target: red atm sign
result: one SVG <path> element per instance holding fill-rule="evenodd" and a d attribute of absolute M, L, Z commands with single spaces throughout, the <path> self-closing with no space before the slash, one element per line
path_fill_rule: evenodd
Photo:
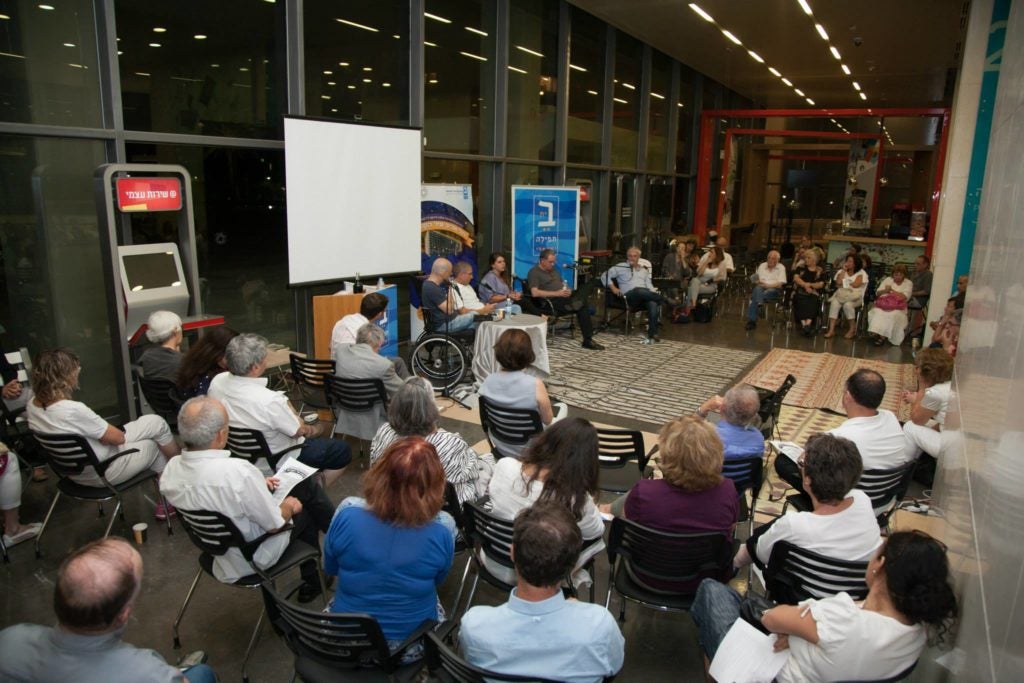
<path fill-rule="evenodd" d="M 133 177 L 116 179 L 116 184 L 118 207 L 123 212 L 176 211 L 182 209 L 181 179 L 169 177 L 153 177 L 149 178 Z"/>

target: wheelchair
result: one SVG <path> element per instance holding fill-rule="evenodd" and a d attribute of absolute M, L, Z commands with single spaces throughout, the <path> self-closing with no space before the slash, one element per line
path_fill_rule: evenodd
<path fill-rule="evenodd" d="M 465 330 L 445 335 L 443 331 L 434 330 L 427 328 L 416 340 L 410 357 L 412 372 L 417 376 L 425 378 L 438 390 L 452 390 L 468 377 L 472 378 L 473 345 L 475 337 L 475 330 Z"/>

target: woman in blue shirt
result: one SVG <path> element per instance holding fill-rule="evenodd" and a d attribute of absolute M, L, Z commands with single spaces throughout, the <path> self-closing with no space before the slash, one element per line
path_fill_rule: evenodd
<path fill-rule="evenodd" d="M 440 619 L 437 591 L 451 567 L 454 553 L 454 520 L 441 510 L 444 501 L 445 475 L 434 446 L 419 437 L 409 437 L 393 442 L 363 478 L 363 498 L 347 498 L 338 508 L 324 542 L 325 573 L 340 577 L 331 610 L 343 613 L 367 613 L 376 618 L 393 650 L 426 619 Z"/>

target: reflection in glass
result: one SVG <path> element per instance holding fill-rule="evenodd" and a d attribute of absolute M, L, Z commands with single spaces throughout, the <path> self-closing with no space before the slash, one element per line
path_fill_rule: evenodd
<path fill-rule="evenodd" d="M 600 180 L 601 172 L 588 169 L 567 168 L 566 186 L 583 185 L 582 181 L 589 181 L 589 194 L 580 198 L 580 251 L 591 249 L 601 249 L 597 237 L 598 218 L 597 213 L 603 205 L 602 202 Z"/>
<path fill-rule="evenodd" d="M 558 32 L 559 4 L 556 0 L 512 0 L 510 7 L 510 27 L 508 65 L 508 125 L 507 156 L 531 159 L 551 160 L 555 158 L 555 124 L 556 120 Z"/>
<path fill-rule="evenodd" d="M 3 2 L 0 9 L 0 120 L 23 123 L 83 126 L 99 126 L 101 122 L 94 13 L 91 0 L 65 0 L 48 10 L 35 3 Z"/>
<path fill-rule="evenodd" d="M 585 12 L 570 6 L 571 26 L 567 137 L 568 150 L 567 157 L 570 162 L 576 162 L 597 164 L 602 161 L 603 88 L 605 59 L 606 25 Z"/>
<path fill-rule="evenodd" d="M 613 102 L 611 162 L 613 166 L 633 168 L 637 166 L 638 135 L 640 112 L 640 93 L 643 58 L 643 46 L 641 42 L 619 31 L 616 41 L 615 76 L 613 90 Z"/>
<path fill-rule="evenodd" d="M 228 324 L 238 330 L 264 335 L 272 342 L 291 346 L 295 344 L 294 303 L 288 285 L 286 214 L 284 183 L 284 156 L 282 151 L 172 145 L 128 144 L 128 160 L 133 163 L 181 164 L 191 173 L 195 211 L 196 244 L 203 306 L 207 312 L 224 316 Z M 175 225 L 159 213 L 131 215 L 132 238 L 136 244 L 175 241 Z"/>
<path fill-rule="evenodd" d="M 679 99 L 675 106 L 678 120 L 675 169 L 677 173 L 691 173 L 690 164 L 691 157 L 692 129 L 694 121 L 694 97 L 693 72 L 685 66 L 680 66 Z"/>
<path fill-rule="evenodd" d="M 669 118 L 672 114 L 670 96 L 672 64 L 670 58 L 659 52 L 652 51 L 651 91 L 649 97 L 648 139 L 646 167 L 650 170 L 666 171 L 668 152 L 668 140 Z"/>
<path fill-rule="evenodd" d="M 116 0 L 115 7 L 125 128 L 135 130 L 256 138 L 282 138 L 281 115 L 286 110 L 285 69 L 284 3 L 254 2 L 250 0 L 220 0 L 213 2 L 182 0 L 170 4 Z"/>
<path fill-rule="evenodd" d="M 424 134 L 427 148 L 431 150 L 470 153 L 486 153 L 492 151 L 494 112 L 495 3 L 485 0 L 427 0 L 425 4 L 425 59 Z"/>
<path fill-rule="evenodd" d="M 492 183 L 491 176 L 491 164 L 465 160 L 439 159 L 425 157 L 423 161 L 423 182 L 434 184 L 467 184 L 472 187 L 473 211 L 471 218 L 475 227 L 476 247 L 478 254 L 486 254 L 490 244 L 491 199 L 490 188 Z"/>
<path fill-rule="evenodd" d="M 109 378 L 113 376 L 113 361 L 107 323 L 108 317 L 95 202 L 92 189 L 92 174 L 95 167 L 106 162 L 103 143 L 97 141 L 11 136 L 0 136 L 0 173 L 5 180 L 0 186 L 0 247 L 3 255 L 0 315 L 5 331 L 2 342 L 7 352 L 25 345 L 33 356 L 43 349 L 64 346 L 72 348 L 82 359 L 81 391 L 75 396 L 103 415 L 115 412 L 117 399 Z"/>

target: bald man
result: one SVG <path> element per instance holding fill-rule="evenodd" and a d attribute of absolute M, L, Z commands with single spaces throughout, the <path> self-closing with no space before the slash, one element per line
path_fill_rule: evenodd
<path fill-rule="evenodd" d="M 146 683 L 167 682 L 212 683 L 216 680 L 213 671 L 204 663 L 182 671 L 169 665 L 156 651 L 133 647 L 121 640 L 138 596 L 143 576 L 142 557 L 129 543 L 119 538 L 106 538 L 90 543 L 75 551 L 64 560 L 58 572 L 54 594 L 54 606 L 58 622 L 55 628 L 22 623 L 0 631 L 0 680 L 45 683 Z"/>
<path fill-rule="evenodd" d="M 755 284 L 748 307 L 746 329 L 751 330 L 756 327 L 757 312 L 759 307 L 766 302 L 780 300 L 787 281 L 786 269 L 780 262 L 780 253 L 774 249 L 768 253 L 766 262 L 759 265 L 755 274 L 752 278 Z"/>
<path fill-rule="evenodd" d="M 430 274 L 423 284 L 421 298 L 425 322 L 428 329 L 434 332 L 448 331 L 449 333 L 476 328 L 476 313 L 472 311 L 461 312 L 451 290 L 452 263 L 447 259 L 438 257 L 433 263 Z"/>

